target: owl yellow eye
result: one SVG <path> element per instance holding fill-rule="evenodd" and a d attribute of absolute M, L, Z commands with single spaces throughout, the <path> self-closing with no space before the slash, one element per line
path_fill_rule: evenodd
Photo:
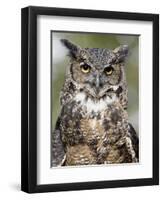
<path fill-rule="evenodd" d="M 89 73 L 91 69 L 91 67 L 90 66 L 86 64 L 82 64 L 80 67 L 82 72 L 85 73 Z"/>
<path fill-rule="evenodd" d="M 106 67 L 105 70 L 104 70 L 106 75 L 111 75 L 113 73 L 113 69 L 110 65 L 109 67 Z"/>

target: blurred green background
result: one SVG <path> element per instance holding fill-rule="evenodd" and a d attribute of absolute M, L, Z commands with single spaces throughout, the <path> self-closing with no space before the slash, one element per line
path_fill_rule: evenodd
<path fill-rule="evenodd" d="M 60 32 L 54 32 L 53 30 L 51 39 L 52 45 L 52 100 L 51 104 L 52 108 L 52 131 L 55 126 L 56 120 L 60 112 L 59 94 L 64 82 L 65 78 L 65 74 L 69 64 L 69 59 L 67 56 L 67 51 L 65 47 L 61 44 L 60 39 L 69 39 L 74 43 L 84 48 L 88 47 L 89 48 L 104 48 L 113 49 L 119 46 L 124 44 L 129 46 L 129 55 L 126 61 L 126 76 L 128 84 L 128 107 L 129 121 L 132 123 L 138 135 L 139 126 L 138 122 L 139 106 L 139 57 L 138 59 L 139 53 L 139 35 L 124 35 L 112 34 L 94 33 Z"/>

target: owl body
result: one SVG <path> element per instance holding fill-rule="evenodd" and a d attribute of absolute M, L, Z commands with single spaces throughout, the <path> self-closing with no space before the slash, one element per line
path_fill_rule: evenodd
<path fill-rule="evenodd" d="M 128 121 L 128 115 L 126 110 L 127 106 L 127 85 L 124 70 L 124 58 L 126 55 L 126 49 L 121 47 L 113 51 L 105 49 L 82 49 L 76 46 L 67 40 L 63 40 L 64 45 L 70 49 L 70 55 L 71 59 L 69 72 L 66 77 L 64 85 L 60 95 L 61 111 L 53 136 L 52 144 L 53 166 L 64 165 L 79 165 L 102 164 L 125 163 L 138 162 L 138 156 L 137 151 L 138 149 L 138 141 L 136 135 Z"/>

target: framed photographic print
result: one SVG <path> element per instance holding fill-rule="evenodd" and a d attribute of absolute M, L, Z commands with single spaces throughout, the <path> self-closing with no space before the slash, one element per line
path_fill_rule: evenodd
<path fill-rule="evenodd" d="M 22 9 L 22 113 L 22 147 L 21 166 L 22 190 L 29 193 L 74 190 L 153 185 L 159 185 L 159 16 L 155 14 L 133 13 L 90 10 L 38 7 L 31 6 Z"/>

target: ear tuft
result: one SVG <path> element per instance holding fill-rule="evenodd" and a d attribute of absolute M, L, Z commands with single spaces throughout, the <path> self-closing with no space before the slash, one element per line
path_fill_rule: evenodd
<path fill-rule="evenodd" d="M 74 44 L 68 40 L 66 39 L 62 39 L 60 40 L 64 46 L 68 48 L 69 52 L 69 56 L 74 57 L 72 58 L 76 58 L 79 48 L 79 47 Z"/>
<path fill-rule="evenodd" d="M 116 55 L 118 60 L 118 62 L 122 62 L 125 61 L 125 60 L 129 53 L 129 50 L 128 45 L 122 45 L 120 46 L 113 50 L 113 51 Z"/>

